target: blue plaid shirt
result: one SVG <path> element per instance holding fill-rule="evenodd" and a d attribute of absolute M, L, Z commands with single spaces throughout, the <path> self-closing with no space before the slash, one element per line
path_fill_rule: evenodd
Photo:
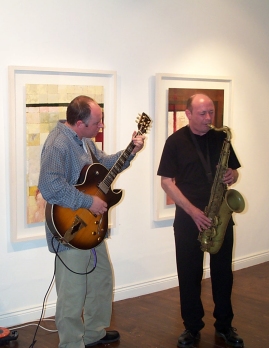
<path fill-rule="evenodd" d="M 90 154 L 86 153 L 83 147 L 83 143 L 74 131 L 65 125 L 63 121 L 59 121 L 55 127 L 48 136 L 43 147 L 41 155 L 41 166 L 38 187 L 44 199 L 51 204 L 56 204 L 63 207 L 67 207 L 76 210 L 80 208 L 84 208 L 89 209 L 93 202 L 93 197 L 80 191 L 73 185 L 76 185 L 80 176 L 83 166 L 94 163 Z M 113 155 L 107 155 L 96 147 L 95 143 L 90 139 L 84 139 L 88 144 L 98 161 L 108 169 L 110 169 L 122 154 L 122 150 Z M 52 235 L 46 223 L 46 234 L 48 247 L 51 252 L 55 252 L 52 246 Z M 70 248 L 58 242 L 54 238 L 54 248 L 59 252 Z M 122 170 L 126 169 L 129 165 L 134 156 L 130 155 L 129 159 L 125 163 Z"/>

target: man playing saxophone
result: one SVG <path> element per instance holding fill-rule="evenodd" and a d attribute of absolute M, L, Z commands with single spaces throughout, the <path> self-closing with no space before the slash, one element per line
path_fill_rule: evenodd
<path fill-rule="evenodd" d="M 205 213 L 205 208 L 208 203 L 225 136 L 225 132 L 219 132 L 209 127 L 214 122 L 215 110 L 213 101 L 207 96 L 203 94 L 196 94 L 188 99 L 185 112 L 190 124 L 174 132 L 166 141 L 161 158 L 158 173 L 161 178 L 161 185 L 166 194 L 176 203 L 176 209 L 174 223 L 174 231 L 176 251 L 176 258 L 180 292 L 181 314 L 185 330 L 178 338 L 178 347 L 191 347 L 200 337 L 200 331 L 204 326 L 204 311 L 201 299 L 201 284 L 203 273 L 203 262 L 204 254 L 201 250 L 197 235 L 212 226 L 212 221 Z M 232 217 L 228 223 L 222 246 L 218 252 L 210 255 L 210 267 L 213 299 L 215 305 L 213 315 L 215 319 L 215 332 L 217 336 L 223 338 L 228 345 L 235 347 L 244 347 L 243 339 L 236 333 L 236 329 L 232 327 L 232 321 L 234 316 L 231 301 L 231 295 L 233 282 L 232 263 L 233 235 L 233 222 Z M 240 164 L 231 145 L 227 168 L 224 173 L 222 179 L 223 184 L 229 186 L 237 182 Z"/>

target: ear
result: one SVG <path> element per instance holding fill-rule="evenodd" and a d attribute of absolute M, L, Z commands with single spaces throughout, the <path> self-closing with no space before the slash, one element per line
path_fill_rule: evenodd
<path fill-rule="evenodd" d="M 79 120 L 76 122 L 76 126 L 79 128 L 83 126 L 83 122 L 80 120 Z"/>
<path fill-rule="evenodd" d="M 190 110 L 186 109 L 185 112 L 186 115 L 189 120 L 191 119 L 191 114 Z"/>

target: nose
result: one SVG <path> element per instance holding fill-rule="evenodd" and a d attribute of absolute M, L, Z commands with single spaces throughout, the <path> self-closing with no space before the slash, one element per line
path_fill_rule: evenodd
<path fill-rule="evenodd" d="M 213 115 L 209 112 L 206 112 L 206 118 L 207 120 L 211 120 L 212 116 Z"/>

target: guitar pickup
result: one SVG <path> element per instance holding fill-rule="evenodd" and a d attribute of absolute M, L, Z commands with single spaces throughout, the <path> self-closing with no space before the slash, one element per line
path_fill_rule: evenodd
<path fill-rule="evenodd" d="M 104 182 L 100 182 L 98 186 L 99 190 L 100 188 L 104 194 L 107 194 L 109 190 L 109 188 Z"/>

